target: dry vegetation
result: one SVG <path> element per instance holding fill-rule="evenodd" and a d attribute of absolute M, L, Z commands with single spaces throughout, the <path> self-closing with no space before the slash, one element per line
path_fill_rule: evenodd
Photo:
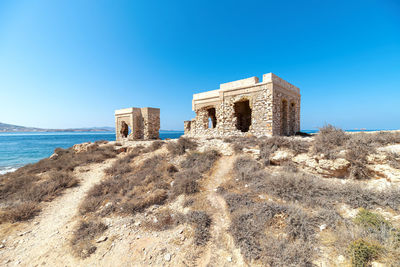
<path fill-rule="evenodd" d="M 327 125 L 311 141 L 284 137 L 262 138 L 234 138 L 226 141 L 233 142 L 236 153 L 240 155 L 243 148 L 260 148 L 259 160 L 246 156 L 239 156 L 234 165 L 233 172 L 234 178 L 220 187 L 219 192 L 226 200 L 232 220 L 230 230 L 236 244 L 249 262 L 256 262 L 271 266 L 312 266 L 321 256 L 318 252 L 319 247 L 328 245 L 321 241 L 320 232 L 322 227 L 333 236 L 328 244 L 334 256 L 345 255 L 353 266 L 368 266 L 374 259 L 392 266 L 400 266 L 400 239 L 399 229 L 382 216 L 368 209 L 381 208 L 398 214 L 400 207 L 400 188 L 395 186 L 383 191 L 366 188 L 365 183 L 358 182 L 359 179 L 369 179 L 370 175 L 367 165 L 367 156 L 376 152 L 377 147 L 400 143 L 400 133 L 366 133 L 348 134 L 337 128 Z M 282 148 L 292 151 L 293 155 L 307 153 L 322 156 L 322 158 L 333 159 L 338 158 L 341 152 L 350 163 L 348 177 L 357 180 L 344 183 L 333 181 L 300 170 L 291 162 L 283 168 L 273 170 L 268 166 L 270 154 Z M 341 205 L 360 210 L 354 220 L 344 218 L 340 212 Z M 390 165 L 396 169 L 399 165 L 397 154 L 388 154 L 387 159 Z"/>
<path fill-rule="evenodd" d="M 184 154 L 189 149 L 196 149 L 196 143 L 188 139 L 181 138 L 175 143 L 169 143 L 167 148 L 168 152 L 157 155 L 151 154 L 165 143 L 156 141 L 146 148 L 139 148 L 119 159 L 109 168 L 105 171 L 108 176 L 102 182 L 94 186 L 88 193 L 85 199 L 80 206 L 80 214 L 86 217 L 85 221 L 93 220 L 97 221 L 104 217 L 113 215 L 126 216 L 132 216 L 143 211 L 147 208 L 156 205 L 160 206 L 174 201 L 178 195 L 192 195 L 199 192 L 198 180 L 211 169 L 213 164 L 221 156 L 215 151 L 208 151 L 203 153 L 195 152 L 188 153 L 180 165 L 176 166 L 169 162 L 176 156 Z M 202 210 L 194 210 L 186 214 L 167 212 L 156 213 L 157 223 L 151 222 L 146 222 L 147 228 L 155 230 L 166 230 L 181 224 L 187 223 L 195 228 L 194 243 L 199 246 L 205 245 L 209 238 L 209 229 L 211 222 L 210 216 Z M 75 254 L 84 257 L 95 251 L 94 241 L 96 234 L 83 235 L 79 227 L 75 232 L 71 244 Z M 138 163 L 134 160 L 139 156 L 150 155 L 143 161 Z M 92 227 L 82 222 L 84 229 Z"/>
<path fill-rule="evenodd" d="M 105 172 L 104 178 L 90 189 L 78 208 L 80 218 L 70 242 L 75 255 L 84 259 L 96 251 L 96 239 L 110 231 L 105 221 L 115 218 L 133 218 L 145 214 L 142 223 L 145 231 L 168 231 L 180 226 L 189 226 L 193 246 L 201 251 L 214 248 L 215 239 L 227 233 L 215 232 L 215 223 L 220 220 L 229 223 L 218 231 L 228 230 L 246 263 L 250 265 L 273 266 L 319 266 L 321 262 L 332 265 L 349 263 L 353 266 L 367 266 L 376 261 L 392 266 L 400 266 L 400 234 L 399 223 L 392 218 L 400 213 L 400 187 L 392 184 L 383 191 L 368 185 L 372 176 L 368 157 L 375 153 L 385 153 L 385 163 L 396 169 L 400 168 L 400 155 L 389 152 L 379 152 L 380 147 L 392 144 L 400 144 L 400 133 L 393 132 L 348 134 L 339 129 L 329 125 L 321 129 L 321 133 L 313 137 L 283 137 L 261 138 L 247 137 L 225 138 L 225 142 L 231 144 L 236 155 L 222 158 L 221 151 L 210 150 L 201 153 L 197 149 L 197 140 L 185 138 L 171 141 L 154 141 L 148 146 L 135 146 L 134 150 L 122 146 L 117 150 L 99 142 L 86 152 L 76 153 L 71 149 L 56 149 L 57 157 L 24 167 L 13 173 L 0 177 L 0 197 L 3 221 L 19 221 L 31 218 L 40 212 L 41 202 L 52 200 L 66 188 L 75 186 L 78 182 L 72 172 L 77 166 L 116 157 L 119 150 L 122 153 Z M 349 179 L 324 178 L 290 159 L 278 163 L 272 160 L 274 153 L 285 150 L 291 157 L 308 155 L 312 159 L 331 161 L 341 158 L 348 161 L 348 171 L 344 177 Z M 234 157 L 233 167 L 225 168 L 230 171 L 229 176 L 219 180 L 217 193 L 209 183 L 215 176 L 222 164 Z M 217 198 L 223 208 L 210 205 L 210 196 Z M 347 262 L 336 262 L 340 254 Z M 249 149 L 259 151 L 259 154 L 246 153 Z M 195 258 L 202 255 L 191 255 Z"/>
<path fill-rule="evenodd" d="M 72 172 L 76 167 L 90 163 L 97 162 L 101 162 L 108 158 L 115 157 L 117 153 L 112 146 L 105 145 L 99 146 L 105 141 L 99 141 L 90 146 L 88 151 L 79 153 L 75 153 L 73 149 L 66 149 L 56 148 L 54 157 L 44 159 L 34 164 L 29 164 L 12 173 L 10 173 L 0 176 L 0 202 L 2 206 L 0 217 L 0 222 L 15 222 L 29 220 L 39 213 L 41 209 L 41 202 L 50 201 L 63 192 L 67 188 L 76 186 L 79 182 Z"/>

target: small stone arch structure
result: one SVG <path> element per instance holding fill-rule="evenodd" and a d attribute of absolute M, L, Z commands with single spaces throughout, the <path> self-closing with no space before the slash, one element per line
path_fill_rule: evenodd
<path fill-rule="evenodd" d="M 160 109 L 156 108 L 151 108 L 147 107 L 145 108 L 129 108 L 117 110 L 115 112 L 116 138 L 117 141 L 127 140 L 148 139 L 159 139 L 160 119 Z"/>
<path fill-rule="evenodd" d="M 287 135 L 293 135 L 300 130 L 300 89 L 280 78 L 272 73 L 268 73 L 263 75 L 261 83 L 257 77 L 253 77 L 226 83 L 220 85 L 219 89 L 196 94 L 193 95 L 192 108 L 196 113 L 196 117 L 190 121 L 184 121 L 185 136 L 192 137 L 218 137 L 251 135 L 256 136 Z"/>

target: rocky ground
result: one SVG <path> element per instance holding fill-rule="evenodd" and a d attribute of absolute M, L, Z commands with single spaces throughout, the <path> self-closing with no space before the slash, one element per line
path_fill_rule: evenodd
<path fill-rule="evenodd" d="M 217 150 L 221 154 L 209 170 L 205 171 L 202 178 L 198 180 L 199 191 L 191 194 L 181 194 L 160 204 L 151 205 L 143 210 L 129 215 L 117 211 L 98 217 L 106 226 L 106 230 L 92 239 L 96 251 L 83 251 L 79 256 L 70 243 L 81 220 L 91 220 L 98 213 L 83 214 L 79 210 L 89 191 L 108 177 L 105 170 L 128 154 L 150 146 L 154 141 L 131 141 L 120 144 L 111 142 L 121 153 L 100 163 L 92 163 L 77 167 L 73 170 L 73 176 L 79 180 L 79 185 L 67 189 L 57 198 L 43 203 L 42 211 L 33 219 L 17 222 L 3 222 L 0 226 L 0 265 L 5 266 L 185 266 L 262 266 L 267 264 L 259 259 L 250 257 L 243 251 L 243 247 L 232 233 L 232 214 L 228 208 L 225 195 L 221 194 L 221 187 L 239 194 L 249 189 L 246 183 L 242 188 L 233 188 L 232 183 L 235 179 L 235 163 L 239 157 L 245 157 L 259 162 L 265 157 L 259 144 L 245 144 L 221 139 L 197 139 L 197 149 L 189 149 L 182 155 L 171 155 L 168 148 L 168 143 L 178 142 L 171 139 L 153 151 L 140 152 L 129 164 L 135 170 L 148 159 L 157 155 L 165 155 L 169 164 L 179 167 L 189 154 L 196 150 L 200 153 L 212 150 Z M 269 156 L 269 164 L 264 165 L 263 170 L 272 173 L 295 167 L 298 171 L 314 175 L 325 181 L 339 184 L 354 183 L 348 177 L 352 162 L 345 158 L 346 151 L 338 151 L 337 156 L 333 158 L 327 158 L 322 154 L 298 151 L 285 147 L 273 149 Z M 355 182 L 378 192 L 400 187 L 400 169 L 388 162 L 388 152 L 392 155 L 400 155 L 400 144 L 389 144 L 380 147 L 367 156 L 367 167 L 370 177 Z M 164 211 L 184 215 L 194 210 L 201 210 L 210 216 L 211 222 L 205 244 L 200 245 L 195 242 L 196 228 L 188 223 L 179 223 L 163 229 L 148 226 L 158 222 L 157 215 Z M 331 247 L 331 243 L 325 241 L 336 230 L 320 223 L 317 227 L 317 239 L 322 240 L 318 248 L 319 252 L 311 262 L 317 266 L 352 266 L 351 256 Z M 371 210 L 380 214 L 395 226 L 400 225 L 400 215 L 395 209 L 374 206 Z M 351 220 L 356 217 L 359 209 L 340 203 L 336 207 L 342 218 Z M 374 266 L 391 266 L 381 257 L 373 257 L 367 261 Z M 257 193 L 258 202 L 268 201 L 274 196 Z M 292 137 L 306 143 L 313 143 L 313 137 Z M 90 143 L 74 147 L 76 153 L 86 150 Z M 103 202 L 101 209 L 117 204 L 114 202 Z M 277 224 L 278 215 L 273 218 Z M 289 203 L 284 200 L 278 203 Z"/>

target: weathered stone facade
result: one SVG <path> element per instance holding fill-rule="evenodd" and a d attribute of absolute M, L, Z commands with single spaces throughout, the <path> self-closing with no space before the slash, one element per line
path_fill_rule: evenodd
<path fill-rule="evenodd" d="M 147 107 L 145 108 L 129 108 L 117 110 L 115 112 L 116 134 L 116 140 L 119 141 L 126 139 L 130 140 L 145 139 L 159 139 L 160 119 L 160 109 L 156 108 L 151 108 Z"/>
<path fill-rule="evenodd" d="M 248 134 L 256 136 L 287 135 L 293 135 L 300 130 L 300 93 L 298 88 L 271 73 L 263 75 L 262 83 L 257 77 L 249 78 L 222 84 L 220 85 L 220 89 L 197 94 L 193 94 L 192 108 L 196 113 L 196 118 L 190 121 L 184 121 L 185 136 L 194 137 L 209 137 L 242 136 Z"/>

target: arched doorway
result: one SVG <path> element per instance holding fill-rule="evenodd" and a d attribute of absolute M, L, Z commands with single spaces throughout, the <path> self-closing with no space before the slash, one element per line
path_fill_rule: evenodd
<path fill-rule="evenodd" d="M 123 121 L 122 120 L 121 125 L 120 133 L 123 138 L 126 138 L 129 134 L 129 128 L 127 124 Z"/>
<path fill-rule="evenodd" d="M 251 124 L 252 116 L 252 111 L 250 107 L 249 100 L 244 100 L 246 101 L 242 101 L 234 103 L 234 114 L 236 118 L 236 128 L 242 132 L 248 132 Z"/>

